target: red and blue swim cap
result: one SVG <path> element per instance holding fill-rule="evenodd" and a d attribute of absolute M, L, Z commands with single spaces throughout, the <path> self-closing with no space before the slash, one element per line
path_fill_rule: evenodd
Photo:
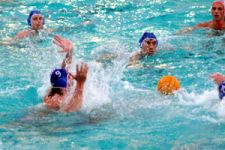
<path fill-rule="evenodd" d="M 154 33 L 145 32 L 142 36 L 139 41 L 139 42 L 140 47 L 142 43 L 146 38 L 155 39 L 156 41 L 156 46 L 158 46 L 158 41 Z"/>
<path fill-rule="evenodd" d="M 66 88 L 67 86 L 67 76 L 68 74 L 66 70 L 64 69 L 54 69 L 56 70 L 52 70 L 54 71 L 52 72 L 50 77 L 51 85 L 56 88 Z"/>
<path fill-rule="evenodd" d="M 31 17 L 36 14 L 41 14 L 42 15 L 40 11 L 38 10 L 35 10 L 31 11 L 27 19 L 27 22 L 30 27 L 31 25 Z M 43 26 L 45 23 L 45 19 L 43 22 Z"/>

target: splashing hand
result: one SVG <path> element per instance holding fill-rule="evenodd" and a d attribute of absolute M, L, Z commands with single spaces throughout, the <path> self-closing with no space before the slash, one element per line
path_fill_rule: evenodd
<path fill-rule="evenodd" d="M 62 51 L 58 51 L 61 52 L 70 52 L 73 48 L 73 43 L 69 40 L 63 38 L 57 35 L 54 37 L 53 43 L 57 45 L 62 48 Z"/>
<path fill-rule="evenodd" d="M 71 76 L 79 83 L 82 83 L 86 81 L 87 76 L 88 68 L 87 64 L 83 63 L 80 65 L 80 68 L 77 64 L 76 67 L 76 75 L 75 76 L 70 73 L 68 74 Z"/>

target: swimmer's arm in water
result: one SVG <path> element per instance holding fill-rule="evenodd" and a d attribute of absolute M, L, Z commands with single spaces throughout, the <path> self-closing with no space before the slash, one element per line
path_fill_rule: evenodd
<path fill-rule="evenodd" d="M 166 64 L 156 65 L 158 66 L 146 65 L 140 64 L 140 61 L 138 60 L 142 59 L 142 56 L 140 51 L 136 52 L 130 57 L 130 58 L 129 62 L 127 66 L 129 68 L 155 68 L 164 69 L 168 69 L 167 65 Z"/>
<path fill-rule="evenodd" d="M 221 82 L 225 81 L 225 76 L 223 76 L 223 75 L 219 73 L 215 73 L 215 74 L 209 76 L 214 80 L 215 83 L 219 85 Z"/>
<path fill-rule="evenodd" d="M 28 30 L 25 30 L 21 31 L 18 33 L 17 34 L 14 38 L 9 38 L 9 37 L 6 39 L 0 42 L 0 45 L 9 46 L 17 46 L 18 45 L 17 41 L 18 43 L 18 40 L 25 38 L 29 36 L 29 34 Z"/>
<path fill-rule="evenodd" d="M 175 33 L 178 35 L 184 34 L 198 29 L 203 28 L 207 28 L 209 26 L 209 22 L 202 22 L 204 23 L 200 23 L 193 27 L 188 27 L 184 29 L 180 30 L 177 32 Z"/>
<path fill-rule="evenodd" d="M 63 60 L 61 67 L 64 68 L 65 68 L 67 64 L 71 64 L 72 60 L 73 47 L 73 43 L 72 42 L 57 35 L 54 37 L 53 43 L 57 45 L 63 49 L 59 52 L 67 52 L 66 56 Z"/>
<path fill-rule="evenodd" d="M 9 38 L 7 39 L 6 39 L 2 41 L 0 41 L 0 46 L 16 46 L 20 47 L 21 46 L 19 42 L 18 41 L 18 40 L 13 39 Z"/>
<path fill-rule="evenodd" d="M 84 84 L 86 80 L 87 76 L 88 68 L 87 64 L 82 63 L 80 67 L 77 64 L 76 67 L 76 74 L 75 76 L 71 74 L 69 75 L 73 76 L 73 77 L 77 82 L 75 89 L 73 93 L 73 95 L 69 101 L 69 103 L 66 103 L 62 104 L 61 108 L 62 111 L 71 112 L 77 111 L 81 108 L 83 100 L 83 96 Z"/>
<path fill-rule="evenodd" d="M 37 31 L 33 30 L 29 30 L 31 29 L 27 30 L 23 30 L 17 33 L 15 37 L 13 38 L 9 38 L 5 40 L 0 42 L 1 45 L 10 46 L 19 46 L 19 40 L 26 38 L 27 38 L 31 35 L 35 35 Z"/>
<path fill-rule="evenodd" d="M 17 34 L 14 38 L 14 40 L 17 40 L 26 38 L 39 35 L 40 32 L 42 32 L 50 34 L 54 31 L 51 29 L 47 29 L 41 28 L 43 29 L 35 30 L 31 29 L 27 30 L 23 30 L 17 33 Z"/>
<path fill-rule="evenodd" d="M 36 30 L 30 29 L 28 30 L 23 30 L 17 33 L 13 40 L 18 40 L 30 37 L 30 36 L 34 36 L 39 34 L 39 30 L 40 31 L 48 33 L 51 33 L 53 31 L 50 29 L 44 29 Z"/>

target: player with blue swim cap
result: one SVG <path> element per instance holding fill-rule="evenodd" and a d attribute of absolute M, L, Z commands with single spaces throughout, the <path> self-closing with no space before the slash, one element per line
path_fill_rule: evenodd
<path fill-rule="evenodd" d="M 43 16 L 39 10 L 32 10 L 29 15 L 27 19 L 27 22 L 30 27 L 31 25 L 31 18 L 33 15 L 38 14 Z M 45 23 L 45 21 L 43 17 L 43 26 Z"/>
<path fill-rule="evenodd" d="M 220 83 L 218 87 L 219 97 L 221 100 L 222 100 L 225 95 L 225 81 L 224 81 Z"/>
<path fill-rule="evenodd" d="M 76 65 L 76 74 L 74 75 L 66 70 L 68 64 L 71 64 L 72 60 L 72 56 L 73 46 L 72 42 L 59 36 L 55 36 L 53 42 L 54 43 L 62 48 L 61 52 L 65 52 L 67 53 L 62 63 L 61 68 L 57 69 L 55 69 L 51 72 L 50 79 L 51 85 L 52 85 L 47 95 L 45 96 L 43 101 L 45 105 L 48 109 L 61 110 L 61 111 L 70 112 L 77 111 L 81 108 L 83 99 L 83 95 L 84 85 L 87 76 L 88 68 L 87 64 L 82 63 L 80 66 Z M 73 85 L 73 84 L 76 80 L 76 84 L 75 89 Z"/>
<path fill-rule="evenodd" d="M 151 39 L 155 39 L 156 41 L 156 48 L 158 45 L 158 41 L 154 33 L 145 32 L 139 40 L 139 44 L 141 48 L 141 46 L 143 41 L 147 38 Z"/>
<path fill-rule="evenodd" d="M 67 88 L 67 78 L 68 74 L 66 70 L 67 69 L 61 68 L 63 69 L 57 69 L 53 70 L 53 72 L 51 74 L 50 78 L 51 84 L 53 88 Z"/>
<path fill-rule="evenodd" d="M 222 100 L 225 95 L 225 76 L 219 73 L 216 73 L 210 76 L 218 86 L 219 98 Z"/>
<path fill-rule="evenodd" d="M 150 56 L 154 55 L 156 51 L 158 46 L 158 42 L 157 38 L 154 33 L 146 32 L 145 31 L 139 40 L 139 42 L 140 50 L 139 50 L 131 55 L 129 63 L 129 66 L 134 66 L 139 63 L 137 62 L 145 56 Z"/>
<path fill-rule="evenodd" d="M 45 21 L 44 17 L 40 11 L 38 10 L 33 10 L 29 13 L 29 17 L 28 15 L 27 21 L 29 28 L 28 30 L 23 30 L 18 33 L 17 34 L 14 39 L 16 39 L 14 40 L 26 38 L 28 37 L 38 35 L 39 30 L 42 30 L 44 27 Z"/>

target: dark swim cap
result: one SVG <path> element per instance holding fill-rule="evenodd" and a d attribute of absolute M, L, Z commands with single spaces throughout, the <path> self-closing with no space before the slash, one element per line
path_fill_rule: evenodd
<path fill-rule="evenodd" d="M 51 85 L 56 88 L 66 88 L 67 86 L 67 74 L 68 74 L 66 70 L 64 69 L 56 69 L 51 73 L 50 82 L 51 80 Z"/>
<path fill-rule="evenodd" d="M 27 19 L 27 22 L 30 27 L 31 25 L 31 17 L 35 14 L 41 14 L 42 15 L 40 11 L 36 10 L 32 10 L 34 11 L 31 11 Z M 43 26 L 45 24 L 45 20 L 43 20 Z"/>
<path fill-rule="evenodd" d="M 219 98 L 222 100 L 225 95 L 225 81 L 223 81 L 223 82 L 219 84 L 218 88 L 219 94 Z"/>
<path fill-rule="evenodd" d="M 156 43 L 157 41 L 156 46 L 158 46 L 158 41 L 155 35 L 154 34 L 154 33 L 145 32 L 142 36 L 139 41 L 139 43 L 140 47 L 142 43 L 146 38 L 155 39 L 156 39 Z"/>

